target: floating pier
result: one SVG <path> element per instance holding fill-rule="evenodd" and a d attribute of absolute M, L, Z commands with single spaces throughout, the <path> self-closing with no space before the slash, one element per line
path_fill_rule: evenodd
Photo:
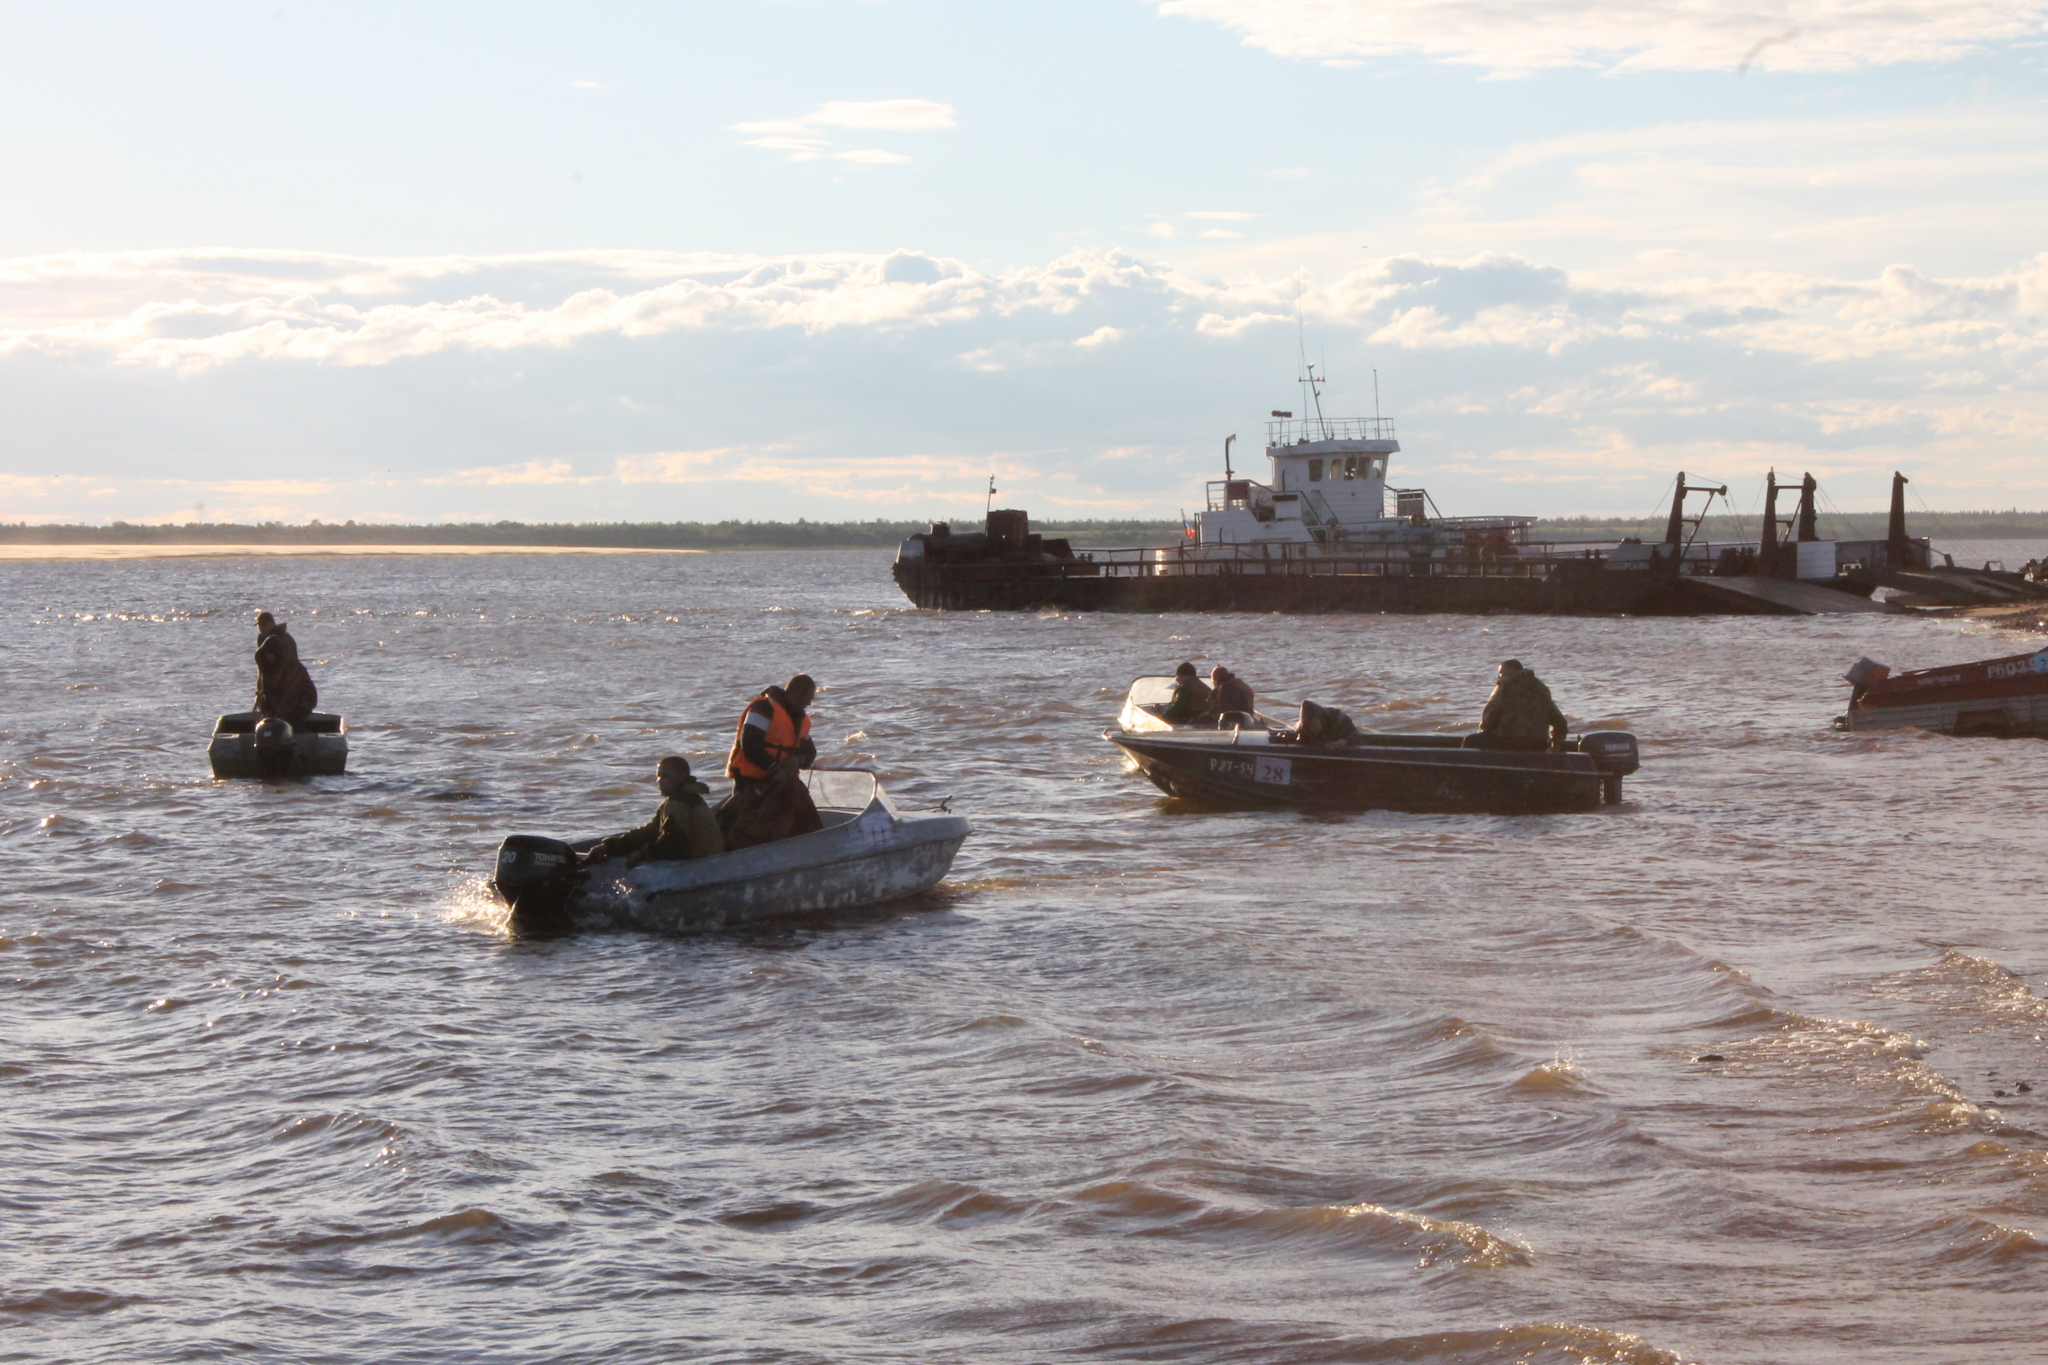
<path fill-rule="evenodd" d="M 1865 614 L 1897 614 L 1901 608 L 1818 584 L 1753 576 L 1697 577 L 1681 580 L 1681 591 L 1734 614 L 1804 615 Z"/>

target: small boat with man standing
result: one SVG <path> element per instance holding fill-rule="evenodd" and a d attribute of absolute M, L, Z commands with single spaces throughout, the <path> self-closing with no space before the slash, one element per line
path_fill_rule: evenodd
<path fill-rule="evenodd" d="M 256 616 L 257 646 L 254 656 L 258 675 L 252 710 L 219 716 L 207 755 L 214 778 L 284 778 L 343 775 L 349 749 L 344 718 L 316 710 L 319 694 L 287 625 L 265 610 Z"/>

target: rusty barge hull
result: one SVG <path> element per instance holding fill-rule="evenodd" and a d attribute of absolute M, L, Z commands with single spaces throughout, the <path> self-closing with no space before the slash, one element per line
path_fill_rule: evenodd
<path fill-rule="evenodd" d="M 1700 589 L 1687 578 L 1648 571 L 1611 570 L 1594 564 L 1561 566 L 1544 576 L 1409 574 L 1346 570 L 1342 562 L 1308 561 L 1211 573 L 1121 573 L 1109 566 L 1070 561 L 1031 563 L 944 563 L 899 559 L 894 568 L 895 581 L 911 602 L 922 608 L 959 611 L 1090 611 L 1144 613 L 1195 612 L 1450 614 L 1658 615 L 1807 615 L 1829 608 L 1829 598 L 1840 596 L 1843 610 L 1872 610 L 1872 605 L 1847 591 L 1794 606 L 1763 598 L 1747 599 Z"/>

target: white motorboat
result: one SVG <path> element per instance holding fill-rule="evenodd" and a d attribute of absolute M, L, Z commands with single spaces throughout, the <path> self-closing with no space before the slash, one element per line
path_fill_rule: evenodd
<path fill-rule="evenodd" d="M 279 717 L 266 718 L 254 711 L 220 715 L 207 752 L 214 778 L 275 778 L 343 775 L 349 750 L 344 719 L 339 715 L 314 711 L 295 726 Z"/>
<path fill-rule="evenodd" d="M 511 836 L 501 845 L 492 887 L 511 908 L 515 933 L 556 933 L 581 928 L 624 928 L 672 934 L 739 926 L 790 916 L 883 903 L 926 892 L 944 877 L 971 827 L 965 818 L 950 814 L 907 816 L 897 808 L 870 770 L 820 768 L 804 774 L 824 828 L 810 833 L 698 860 L 630 863 L 623 857 L 585 864 L 580 856 L 595 840 L 575 844 L 532 836 Z"/>

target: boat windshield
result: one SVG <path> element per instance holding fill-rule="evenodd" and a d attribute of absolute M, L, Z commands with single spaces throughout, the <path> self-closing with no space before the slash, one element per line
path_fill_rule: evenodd
<path fill-rule="evenodd" d="M 881 787 L 875 773 L 868 769 L 820 768 L 805 770 L 803 775 L 815 805 L 822 809 L 863 810 L 872 802 L 878 801 L 892 816 L 897 814 L 895 806 Z"/>
<path fill-rule="evenodd" d="M 1148 676 L 1136 679 L 1131 686 L 1127 698 L 1128 703 L 1134 705 L 1152 705 L 1163 706 L 1171 701 L 1176 678 L 1169 676 Z"/>

